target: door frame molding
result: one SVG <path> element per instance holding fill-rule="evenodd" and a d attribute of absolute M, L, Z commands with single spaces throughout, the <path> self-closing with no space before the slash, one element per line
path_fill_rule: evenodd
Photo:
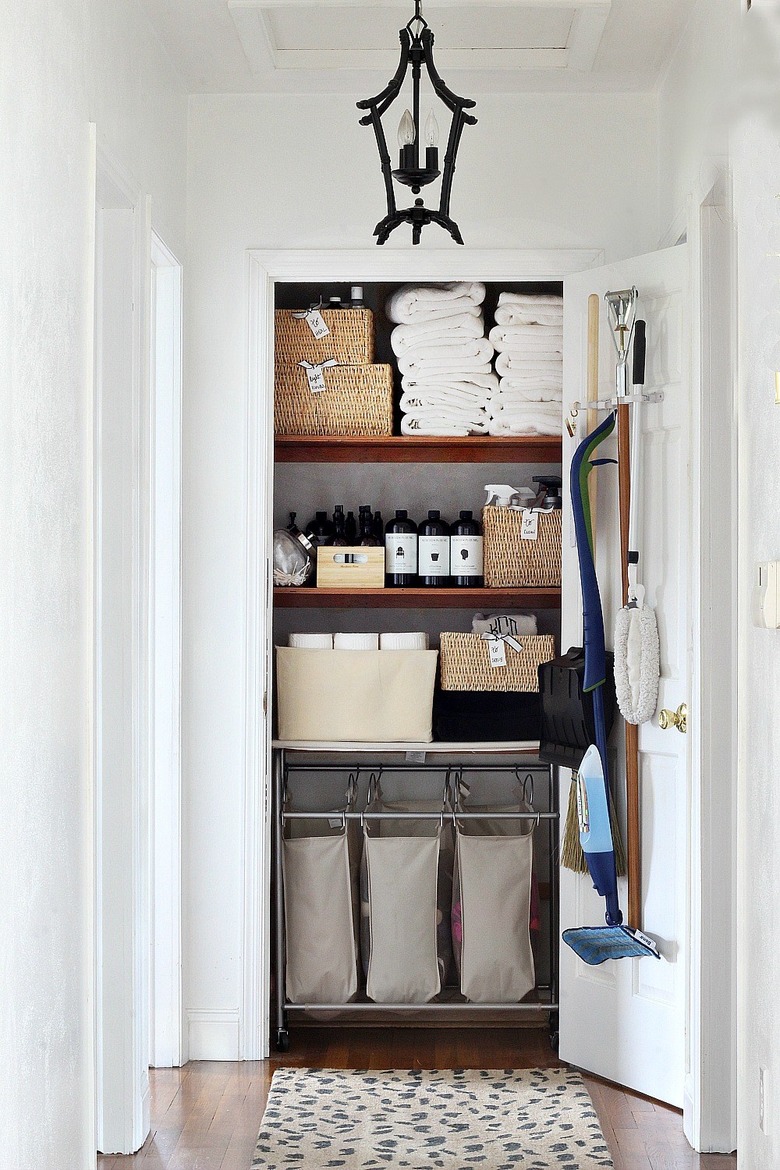
<path fill-rule="evenodd" d="M 122 635 L 130 652 L 132 777 L 129 869 L 123 880 L 119 905 L 109 908 L 109 926 L 105 926 L 101 876 L 103 863 L 101 710 L 102 662 L 101 606 L 102 592 L 102 484 L 100 335 L 96 326 L 101 287 L 96 276 L 93 330 L 92 543 L 93 653 L 92 676 L 94 807 L 94 937 L 96 1148 L 121 1147 L 107 1152 L 133 1153 L 148 1134 L 151 1100 L 148 1073 L 148 864 L 147 783 L 148 728 L 145 711 L 148 666 L 147 639 L 148 523 L 141 494 L 148 477 L 148 368 L 149 336 L 147 314 L 149 299 L 148 261 L 151 233 L 151 207 L 137 183 L 102 146 L 99 134 L 93 130 L 95 169 L 95 218 L 102 212 L 126 211 L 132 216 L 132 303 L 130 384 L 132 420 L 132 476 L 136 489 L 131 518 L 131 614 L 125 614 Z M 121 1043 L 113 1042 L 110 1052 L 104 1052 L 102 1020 L 102 960 L 104 931 L 131 955 L 118 996 L 122 1000 Z M 107 1129 L 102 1070 L 107 1060 L 120 1069 L 124 1092 L 122 1100 L 112 1102 Z M 101 243 L 96 229 L 93 261 L 96 267 Z"/>
<path fill-rule="evenodd" d="M 706 187 L 690 197 L 688 213 L 692 315 L 692 413 L 691 418 L 693 575 L 690 608 L 693 657 L 690 732 L 689 984 L 687 1016 L 688 1065 L 685 1081 L 684 1130 L 693 1148 L 705 1152 L 727 1152 L 736 1148 L 736 1032 L 737 1028 L 736 865 L 738 734 L 735 688 L 738 659 L 738 553 L 736 271 L 731 179 L 725 168 L 710 177 Z"/>
<path fill-rule="evenodd" d="M 271 573 L 273 490 L 273 433 L 274 286 L 278 282 L 320 281 L 337 283 L 474 280 L 563 280 L 566 276 L 602 263 L 601 249 L 425 251 L 375 248 L 356 250 L 249 250 L 247 254 L 247 387 L 245 420 L 247 484 L 244 526 L 245 567 L 244 780 L 242 866 L 242 915 L 239 1059 L 267 1058 L 270 1044 L 270 979 L 271 741 L 270 722 L 272 688 Z"/>
<path fill-rule="evenodd" d="M 269 1056 L 270 942 L 269 916 L 271 801 L 271 551 L 273 487 L 273 313 L 275 282 L 318 281 L 340 283 L 407 280 L 557 280 L 603 263 L 602 250 L 493 250 L 420 252 L 405 250 L 249 250 L 247 254 L 247 386 L 246 407 L 245 610 L 243 890 L 239 1058 L 258 1059 Z M 735 950 L 732 946 L 727 976 L 713 981 L 714 961 L 723 962 L 723 922 L 709 884 L 723 859 L 720 844 L 713 835 L 723 809 L 713 787 L 721 760 L 717 725 L 693 719 L 692 761 L 699 770 L 693 798 L 699 803 L 691 852 L 689 919 L 691 965 L 686 1013 L 691 1033 L 686 1084 L 686 1133 L 694 1147 L 709 1149 L 732 1148 L 735 1061 L 712 1063 L 710 1056 L 727 1036 L 732 1056 L 736 1016 L 734 989 Z M 718 428 L 731 419 L 729 408 L 705 418 L 693 478 L 700 477 L 698 500 L 697 616 L 711 603 L 724 563 L 732 572 L 732 552 L 705 548 L 701 537 L 720 486 L 717 465 L 705 454 L 719 451 Z M 706 344 L 713 359 L 718 340 L 717 328 L 701 334 L 706 312 L 706 286 L 701 272 L 695 274 L 691 294 L 694 335 L 694 424 L 705 416 L 704 384 L 714 370 L 701 346 Z M 694 711 L 714 711 L 718 693 L 712 675 L 698 666 Z M 707 660 L 716 644 L 720 650 L 722 628 L 716 621 L 692 636 L 697 665 Z M 694 202 L 696 215 L 706 206 L 721 207 L 722 200 L 710 191 Z M 727 732 L 736 743 L 736 717 L 732 714 Z M 720 769 L 726 785 L 730 784 L 728 770 Z M 700 264 L 701 245 L 692 249 Z"/>

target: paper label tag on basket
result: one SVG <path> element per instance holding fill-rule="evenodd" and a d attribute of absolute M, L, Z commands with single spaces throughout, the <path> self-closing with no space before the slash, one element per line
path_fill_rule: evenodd
<path fill-rule="evenodd" d="M 329 328 L 321 314 L 316 307 L 302 312 L 294 312 L 293 317 L 297 319 L 304 319 L 309 327 L 315 339 L 321 339 L 330 334 Z"/>
<path fill-rule="evenodd" d="M 503 639 L 491 639 L 488 645 L 490 667 L 506 667 L 506 653 Z"/>
<path fill-rule="evenodd" d="M 339 817 L 329 819 L 328 823 L 330 828 L 336 828 L 341 827 L 343 823 L 343 819 Z"/>
<path fill-rule="evenodd" d="M 326 385 L 324 379 L 324 369 L 338 365 L 335 359 L 328 359 L 327 361 L 317 364 L 313 364 L 306 361 L 301 361 L 297 364 L 304 369 L 306 373 L 310 391 L 314 394 L 320 393 L 326 390 Z"/>
<path fill-rule="evenodd" d="M 536 541 L 538 538 L 538 513 L 529 511 L 524 511 L 522 516 L 521 539 Z"/>

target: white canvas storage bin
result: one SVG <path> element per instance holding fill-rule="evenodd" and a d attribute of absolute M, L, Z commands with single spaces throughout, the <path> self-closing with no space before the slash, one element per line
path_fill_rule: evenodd
<path fill-rule="evenodd" d="M 352 999 L 358 990 L 357 899 L 359 840 L 355 829 L 336 812 L 331 820 L 293 820 L 286 823 L 282 846 L 286 955 L 285 991 L 290 1003 L 345 1003 Z"/>
<path fill-rule="evenodd" d="M 432 741 L 432 704 L 438 652 L 422 650 L 335 650 L 331 652 L 285 647 L 276 647 L 278 738 L 285 741 L 428 742 Z"/>
<path fill-rule="evenodd" d="M 518 811 L 516 806 L 504 809 L 485 809 L 485 820 L 458 822 L 456 835 L 452 917 L 454 954 L 460 977 L 460 990 L 465 997 L 475 1003 L 516 1003 L 535 987 L 535 969 L 530 934 L 530 918 L 533 854 L 533 822 L 508 820 L 490 820 L 490 812 Z M 519 811 L 528 811 L 527 806 L 521 805 Z M 473 812 L 484 810 L 468 807 Z"/>

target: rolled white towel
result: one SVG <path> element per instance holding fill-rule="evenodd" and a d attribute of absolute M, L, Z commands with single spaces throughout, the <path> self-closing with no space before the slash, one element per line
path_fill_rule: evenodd
<path fill-rule="evenodd" d="M 386 307 L 386 314 L 391 321 L 398 324 L 412 324 L 418 321 L 449 317 L 465 312 L 475 316 L 480 313 L 479 307 L 485 298 L 485 286 L 480 282 L 452 282 L 443 285 L 425 286 L 408 285 L 401 288 L 389 298 Z"/>
<path fill-rule="evenodd" d="M 534 326 L 519 327 L 496 325 L 490 330 L 489 339 L 498 351 L 528 352 L 543 351 L 563 353 L 563 331 L 552 327 Z"/>
<path fill-rule="evenodd" d="M 334 648 L 348 650 L 379 650 L 379 633 L 336 633 L 334 636 Z"/>
<path fill-rule="evenodd" d="M 395 327 L 391 334 L 391 345 L 395 354 L 399 356 L 405 353 L 411 348 L 421 344 L 438 343 L 444 340 L 482 337 L 484 333 L 484 323 L 481 311 L 478 310 L 476 315 L 462 313 L 449 317 L 423 321 L 413 324 L 402 324 Z"/>
<path fill-rule="evenodd" d="M 441 372 L 449 372 L 453 375 L 466 375 L 470 372 L 489 374 L 491 370 L 491 360 L 494 352 L 492 344 L 486 338 L 475 338 L 435 346 L 413 349 L 398 359 L 398 368 L 402 376 L 410 376 L 421 377 L 428 373 Z"/>
<path fill-rule="evenodd" d="M 414 411 L 401 416 L 401 431 L 402 435 L 455 436 L 465 437 L 469 435 L 489 433 L 489 421 L 487 411 L 475 412 L 471 415 L 466 412 L 455 411 L 442 407 Z"/>
<path fill-rule="evenodd" d="M 497 355 L 495 365 L 496 372 L 500 377 L 523 373 L 539 375 L 543 374 L 562 379 L 562 355 L 551 354 L 547 355 L 539 353 L 522 357 L 515 352 L 503 352 Z"/>
<path fill-rule="evenodd" d="M 333 634 L 301 633 L 290 633 L 288 637 L 288 644 L 290 647 L 306 649 L 333 649 Z"/>
<path fill-rule="evenodd" d="M 407 392 L 424 391 L 434 388 L 444 388 L 452 386 L 466 390 L 477 389 L 483 389 L 489 393 L 493 393 L 498 389 L 499 379 L 492 371 L 488 373 L 479 373 L 470 371 L 460 377 L 446 371 L 434 371 L 419 375 L 406 375 L 401 379 L 402 391 Z"/>
<path fill-rule="evenodd" d="M 380 636 L 380 650 L 427 650 L 429 645 L 428 635 L 424 632 L 382 632 Z"/>

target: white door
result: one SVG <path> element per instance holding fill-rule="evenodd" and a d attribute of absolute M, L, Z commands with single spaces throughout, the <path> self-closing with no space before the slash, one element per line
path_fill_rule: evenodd
<path fill-rule="evenodd" d="M 560 1002 L 560 1055 L 563 1060 L 677 1107 L 683 1107 L 687 931 L 688 739 L 674 728 L 662 732 L 657 715 L 639 730 L 643 929 L 657 941 L 662 958 L 612 960 L 594 968 L 586 965 L 561 943 Z M 613 394 L 615 358 L 603 298 L 606 291 L 637 287 L 640 294 L 638 316 L 647 321 L 647 390 L 663 391 L 663 402 L 640 407 L 644 465 L 641 485 L 641 579 L 647 588 L 647 603 L 655 608 L 660 635 L 661 675 L 658 710 L 689 702 L 689 425 L 690 403 L 687 247 L 681 246 L 569 277 L 565 284 L 565 405 L 586 399 L 586 327 L 588 294 L 600 295 L 600 397 Z M 620 604 L 620 562 L 617 511 L 617 468 L 607 467 L 598 472 L 597 561 L 609 649 L 616 612 Z M 587 878 L 561 870 L 561 927 L 604 924 L 604 905 Z M 581 605 L 576 555 L 569 521 L 564 523 L 564 579 L 562 649 L 581 644 Z M 615 747 L 618 804 L 625 809 L 622 738 Z M 577 442 L 585 433 L 582 412 L 577 440 L 564 441 L 564 477 Z M 570 773 L 562 773 L 561 807 L 566 808 Z M 599 454 L 615 454 L 614 438 L 601 446 Z M 624 918 L 627 910 L 626 882 L 619 882 Z"/>

